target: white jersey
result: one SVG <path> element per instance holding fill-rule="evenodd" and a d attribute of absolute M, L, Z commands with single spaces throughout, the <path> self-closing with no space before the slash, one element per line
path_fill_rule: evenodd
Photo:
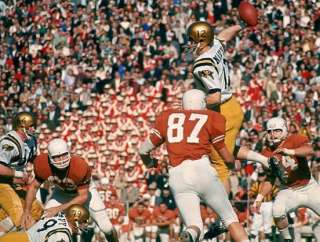
<path fill-rule="evenodd" d="M 194 62 L 193 67 L 193 74 L 195 82 L 197 88 L 203 90 L 206 94 L 217 92 L 221 92 L 221 104 L 231 98 L 232 92 L 230 86 L 229 67 L 229 63 L 225 58 L 224 51 L 224 47 L 219 39 L 214 39 L 212 47 L 207 51 L 199 56 Z"/>
<path fill-rule="evenodd" d="M 0 138 L 0 164 L 4 164 L 4 165 L 14 169 L 19 170 L 23 169 L 29 161 L 30 162 L 36 156 L 37 150 L 37 142 L 35 137 L 32 137 L 25 141 L 22 140 L 16 131 L 11 131 L 6 134 Z"/>
<path fill-rule="evenodd" d="M 30 242 L 72 242 L 72 231 L 68 224 L 67 220 L 64 214 L 63 213 L 59 213 L 59 214 L 53 217 L 49 218 L 43 218 L 40 220 L 30 228 L 27 232 L 29 239 Z"/>

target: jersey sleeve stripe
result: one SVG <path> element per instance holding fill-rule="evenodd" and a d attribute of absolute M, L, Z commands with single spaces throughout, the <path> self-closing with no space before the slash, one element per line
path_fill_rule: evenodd
<path fill-rule="evenodd" d="M 222 139 L 224 139 L 225 135 L 222 135 L 218 136 L 211 140 L 212 144 L 213 143 Z"/>
<path fill-rule="evenodd" d="M 215 89 L 211 89 L 207 92 L 210 94 L 212 94 L 217 92 L 221 92 L 221 89 L 219 88 L 213 88 Z"/>
<path fill-rule="evenodd" d="M 214 144 L 223 140 L 224 140 L 224 137 L 220 138 L 219 140 L 211 141 L 212 144 Z"/>
<path fill-rule="evenodd" d="M 216 65 L 212 59 L 210 58 L 204 58 L 202 59 L 201 59 L 195 62 L 193 66 L 193 70 L 194 70 L 198 67 L 203 66 L 210 66 L 214 67 L 216 71 L 218 71 Z"/>
<path fill-rule="evenodd" d="M 11 168 L 10 165 L 2 161 L 0 161 L 0 164 L 7 167 Z"/>
<path fill-rule="evenodd" d="M 152 133 L 159 137 L 161 140 L 162 138 L 162 137 L 159 131 L 155 129 L 152 129 L 151 132 Z"/>

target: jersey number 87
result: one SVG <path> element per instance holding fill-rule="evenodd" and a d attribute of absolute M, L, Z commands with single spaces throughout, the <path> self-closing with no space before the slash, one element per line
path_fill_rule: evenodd
<path fill-rule="evenodd" d="M 169 143 L 176 143 L 181 142 L 184 138 L 184 126 L 186 119 L 186 115 L 182 113 L 173 113 L 169 115 L 168 121 L 167 138 Z M 193 128 L 190 134 L 187 138 L 187 143 L 199 143 L 199 136 L 198 138 L 199 133 L 206 122 L 208 118 L 208 116 L 204 114 L 192 113 L 189 118 L 190 121 L 197 121 L 196 125 Z"/>

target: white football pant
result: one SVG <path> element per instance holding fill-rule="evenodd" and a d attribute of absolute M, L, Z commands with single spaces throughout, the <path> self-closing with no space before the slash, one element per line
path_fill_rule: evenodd
<path fill-rule="evenodd" d="M 203 232 L 203 224 L 200 212 L 200 199 L 204 201 L 209 206 L 219 215 L 226 227 L 228 227 L 231 223 L 238 222 L 238 218 L 233 209 L 223 185 L 217 176 L 217 172 L 211 165 L 208 157 L 204 155 L 202 159 L 196 160 L 186 160 L 178 166 L 169 169 L 169 185 L 171 189 L 180 213 L 184 222 L 187 227 L 193 225 L 198 227 L 201 231 L 200 239 L 202 238 Z"/>
<path fill-rule="evenodd" d="M 273 205 L 273 217 L 278 218 L 285 217 L 287 213 L 292 211 L 299 207 L 305 207 L 309 208 L 314 211 L 318 215 L 320 215 L 320 185 L 312 178 L 309 183 L 305 186 L 298 188 L 288 188 L 280 191 L 277 195 L 275 201 Z"/>

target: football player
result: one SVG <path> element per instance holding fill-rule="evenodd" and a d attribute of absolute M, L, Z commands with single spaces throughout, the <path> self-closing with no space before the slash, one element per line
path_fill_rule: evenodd
<path fill-rule="evenodd" d="M 23 209 L 22 203 L 16 191 L 18 184 L 24 184 L 27 180 L 27 175 L 24 170 L 28 162 L 32 161 L 36 155 L 37 149 L 37 142 L 35 134 L 36 121 L 32 114 L 25 112 L 19 112 L 13 119 L 13 125 L 12 123 L 13 130 L 9 132 L 0 138 L 0 206 L 8 216 L 8 221 L 2 221 L 0 226 L 6 231 L 19 227 Z"/>
<path fill-rule="evenodd" d="M 50 199 L 45 205 L 44 217 L 51 217 L 75 204 L 82 204 L 89 209 L 90 215 L 97 224 L 100 229 L 105 235 L 108 241 L 118 241 L 116 232 L 108 218 L 105 206 L 98 193 L 94 183 L 91 183 L 91 170 L 88 164 L 82 157 L 76 156 L 71 156 L 68 145 L 63 139 L 58 138 L 50 141 L 48 145 L 48 154 L 45 153 L 38 155 L 34 161 L 34 167 L 35 179 L 31 184 L 27 193 L 25 206 L 21 224 L 24 228 L 28 228 L 31 225 L 30 212 L 32 201 L 35 199 L 36 193 L 42 183 L 48 180 L 54 187 L 54 189 Z"/>
<path fill-rule="evenodd" d="M 82 206 L 78 205 L 71 205 L 65 213 L 61 212 L 50 218 L 44 217 L 32 226 L 31 228 L 24 232 L 10 232 L 0 238 L 0 242 L 11 242 L 15 241 L 20 242 L 57 242 L 61 241 L 66 242 L 72 242 L 72 233 L 76 234 L 85 229 L 88 223 L 89 217 L 89 213 L 87 209 Z"/>
<path fill-rule="evenodd" d="M 290 233 L 288 227 L 287 213 L 294 210 L 299 207 L 307 207 L 311 209 L 319 215 L 320 215 L 320 198 L 318 194 L 320 193 L 320 186 L 312 177 L 308 164 L 308 157 L 313 154 L 313 149 L 307 137 L 299 134 L 288 135 L 288 131 L 285 120 L 278 117 L 269 119 L 267 123 L 267 145 L 263 151 L 264 155 L 272 157 L 269 161 L 271 172 L 269 175 L 269 179 L 262 184 L 260 190 L 259 194 L 255 202 L 257 208 L 260 206 L 263 200 L 262 199 L 270 193 L 275 179 L 276 177 L 281 183 L 281 188 L 283 188 L 276 196 L 273 206 L 273 215 L 274 221 L 285 241 L 293 241 L 292 235 Z"/>
<path fill-rule="evenodd" d="M 274 185 L 271 193 L 266 196 L 262 199 L 261 208 L 259 205 L 259 210 L 256 210 L 256 204 L 254 203 L 252 207 L 254 213 L 253 215 L 251 229 L 250 233 L 253 238 L 256 238 L 259 234 L 259 240 L 264 241 L 267 239 L 271 239 L 272 226 L 273 222 L 272 213 L 273 200 L 276 195 L 278 191 L 278 187 Z M 251 199 L 257 199 L 258 202 L 261 198 L 258 198 L 261 185 L 267 178 L 267 172 L 262 167 L 258 167 L 258 176 L 257 180 L 251 184 L 250 189 L 248 194 Z"/>
<path fill-rule="evenodd" d="M 228 150 L 224 142 L 225 134 L 225 118 L 217 112 L 206 109 L 205 93 L 199 90 L 191 89 L 183 94 L 182 103 L 183 109 L 170 109 L 163 112 L 158 116 L 155 122 L 155 126 L 148 139 L 144 141 L 139 150 L 140 155 L 142 160 L 147 167 L 153 167 L 157 166 L 157 161 L 150 154 L 151 151 L 161 144 L 165 143 L 168 151 L 170 167 L 169 172 L 169 185 L 171 189 L 180 213 L 187 228 L 180 235 L 181 241 L 199 241 L 203 235 L 203 224 L 200 212 L 200 199 L 204 201 L 213 209 L 217 212 L 225 225 L 229 230 L 231 235 L 235 241 L 249 241 L 246 233 L 238 220 L 229 200 L 223 185 L 217 175 L 216 170 L 211 168 L 211 162 L 209 158 L 212 144 L 227 163 L 234 163 L 234 157 Z"/>
<path fill-rule="evenodd" d="M 226 118 L 226 127 L 225 142 L 228 150 L 241 160 L 248 160 L 260 162 L 267 167 L 268 159 L 260 154 L 250 150 L 245 147 L 235 147 L 236 138 L 242 125 L 243 118 L 244 116 L 239 101 L 232 95 L 231 82 L 229 75 L 229 64 L 225 57 L 225 44 L 229 41 L 246 26 L 244 22 L 242 26 L 236 25 L 232 26 L 222 31 L 215 37 L 213 27 L 209 24 L 202 21 L 191 23 L 187 31 L 188 38 L 190 43 L 189 48 L 195 59 L 193 65 L 193 73 L 195 86 L 206 93 L 206 104 L 208 109 L 214 110 L 219 112 Z M 217 150 L 212 149 L 211 158 L 220 178 L 228 193 L 230 193 L 229 170 L 222 158 Z"/>

